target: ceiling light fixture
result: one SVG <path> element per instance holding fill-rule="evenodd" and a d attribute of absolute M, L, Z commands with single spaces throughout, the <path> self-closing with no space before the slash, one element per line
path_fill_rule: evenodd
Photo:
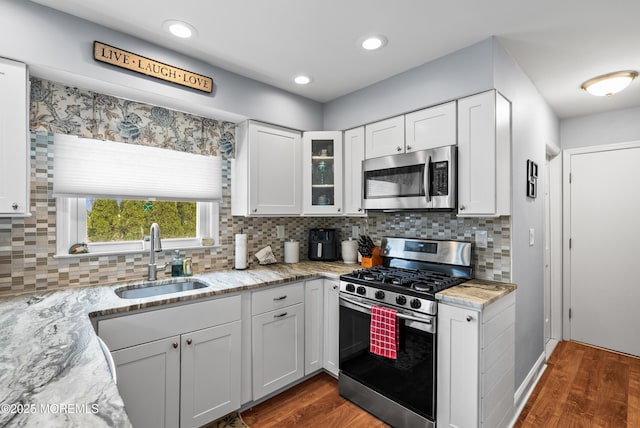
<path fill-rule="evenodd" d="M 305 85 L 311 82 L 311 78 L 305 75 L 299 75 L 294 78 L 294 82 L 297 84 L 301 85 Z"/>
<path fill-rule="evenodd" d="M 638 71 L 619 71 L 616 72 L 605 74 L 588 80 L 581 84 L 581 88 L 591 94 L 597 96 L 610 96 L 625 89 L 638 75 Z"/>
<path fill-rule="evenodd" d="M 168 31 L 175 36 L 181 38 L 190 38 L 197 33 L 194 27 L 188 23 L 176 20 L 168 20 L 163 23 L 163 28 Z"/>
<path fill-rule="evenodd" d="M 387 42 L 387 37 L 380 35 L 370 36 L 365 38 L 361 43 L 362 48 L 366 50 L 377 50 L 385 46 Z"/>

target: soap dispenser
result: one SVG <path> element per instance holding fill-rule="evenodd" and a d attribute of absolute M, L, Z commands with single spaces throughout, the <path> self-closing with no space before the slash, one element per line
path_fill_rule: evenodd
<path fill-rule="evenodd" d="M 171 274 L 172 277 L 179 277 L 183 276 L 184 271 L 183 270 L 183 260 L 180 256 L 180 251 L 175 249 L 174 253 L 174 257 L 172 261 L 172 265 Z"/>

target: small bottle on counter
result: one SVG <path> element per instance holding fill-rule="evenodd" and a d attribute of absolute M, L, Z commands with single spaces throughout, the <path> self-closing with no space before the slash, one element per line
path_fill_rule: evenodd
<path fill-rule="evenodd" d="M 183 268 L 184 276 L 192 276 L 193 272 L 192 271 L 192 259 L 191 257 L 187 257 L 184 259 Z"/>
<path fill-rule="evenodd" d="M 180 256 L 180 251 L 175 249 L 174 253 L 174 257 L 172 261 L 172 265 L 171 274 L 172 277 L 179 277 L 184 275 L 183 263 L 183 259 Z"/>

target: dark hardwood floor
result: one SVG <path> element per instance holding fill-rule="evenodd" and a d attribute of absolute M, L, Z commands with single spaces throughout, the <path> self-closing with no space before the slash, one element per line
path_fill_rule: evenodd
<path fill-rule="evenodd" d="M 542 376 L 514 426 L 518 428 L 585 427 L 627 428 L 640 427 L 640 359 L 572 342 L 561 342 L 548 361 L 548 367 Z M 242 417 L 251 428 L 268 428 L 273 427 L 286 428 L 292 426 L 308 427 L 363 428 L 388 426 L 366 412 L 339 396 L 337 390 L 337 381 L 329 375 L 322 373 L 259 405 L 242 413 Z"/>
<path fill-rule="evenodd" d="M 355 428 L 364 428 L 387 427 L 387 425 L 353 404 L 339 396 L 338 391 L 337 380 L 325 373 L 321 373 L 278 395 L 242 413 L 242 418 L 250 428 L 269 428 L 273 427 L 284 428 L 295 426 L 306 427 L 340 428 L 344 427 Z"/>
<path fill-rule="evenodd" d="M 640 359 L 573 342 L 561 342 L 551 356 L 546 369 L 515 424 L 514 428 L 545 427 L 640 427 Z"/>

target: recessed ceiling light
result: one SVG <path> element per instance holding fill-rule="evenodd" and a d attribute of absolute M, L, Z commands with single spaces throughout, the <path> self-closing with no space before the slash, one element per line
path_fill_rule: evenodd
<path fill-rule="evenodd" d="M 193 36 L 197 33 L 194 27 L 188 23 L 176 20 L 168 20 L 163 23 L 163 28 L 168 31 L 175 36 L 181 38 L 189 38 Z"/>
<path fill-rule="evenodd" d="M 361 44 L 362 48 L 366 50 L 376 50 L 381 48 L 385 46 L 387 42 L 386 37 L 381 35 L 377 35 L 373 36 L 370 36 L 364 39 Z"/>
<path fill-rule="evenodd" d="M 638 75 L 638 71 L 619 71 L 595 77 L 582 83 L 581 88 L 593 95 L 598 96 L 610 96 L 625 89 Z"/>
<path fill-rule="evenodd" d="M 294 78 L 294 82 L 297 84 L 301 85 L 305 85 L 311 82 L 311 78 L 305 75 L 299 75 Z"/>

